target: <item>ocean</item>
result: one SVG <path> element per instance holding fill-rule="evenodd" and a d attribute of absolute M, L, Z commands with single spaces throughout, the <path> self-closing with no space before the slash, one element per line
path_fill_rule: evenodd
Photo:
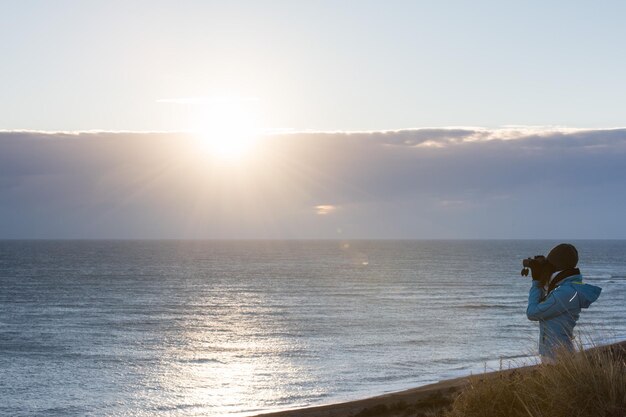
<path fill-rule="evenodd" d="M 546 253 L 558 241 L 357 241 L 0 241 L 0 415 L 176 416 L 180 415 L 231 416 L 349 400 L 417 386 L 460 375 L 533 362 L 537 348 L 538 324 L 528 321 L 524 313 L 531 279 L 520 277 L 521 258 Z M 576 330 L 583 344 L 626 340 L 626 241 L 572 241 L 579 248 L 581 269 L 587 282 L 604 288 L 599 300 L 583 313 Z"/>

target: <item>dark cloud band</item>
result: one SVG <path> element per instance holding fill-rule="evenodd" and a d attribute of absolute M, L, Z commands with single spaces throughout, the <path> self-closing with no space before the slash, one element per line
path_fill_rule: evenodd
<path fill-rule="evenodd" d="M 626 224 L 620 217 L 626 209 L 626 129 L 567 129 L 514 127 L 503 129 L 484 129 L 467 127 L 364 132 L 310 132 L 266 135 L 249 165 L 226 170 L 192 150 L 192 136 L 182 133 L 0 131 L 0 237 L 337 237 L 337 229 L 348 236 L 369 237 L 626 237 Z"/>

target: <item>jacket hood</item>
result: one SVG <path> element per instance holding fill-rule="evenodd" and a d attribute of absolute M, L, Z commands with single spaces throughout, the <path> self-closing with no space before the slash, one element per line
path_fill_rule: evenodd
<path fill-rule="evenodd" d="M 593 285 L 582 283 L 582 278 L 579 274 L 578 276 L 574 276 L 568 279 L 569 282 L 573 287 L 576 291 L 578 295 L 581 308 L 588 308 L 593 302 L 597 300 L 602 290 L 601 288 Z"/>

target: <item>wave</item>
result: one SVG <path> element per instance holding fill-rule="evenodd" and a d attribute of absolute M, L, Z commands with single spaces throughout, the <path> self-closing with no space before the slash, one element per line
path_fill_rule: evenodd
<path fill-rule="evenodd" d="M 198 364 L 215 363 L 225 364 L 227 362 L 224 362 L 214 358 L 194 358 L 190 359 L 180 359 L 179 362 L 184 363 Z"/>
<path fill-rule="evenodd" d="M 517 306 L 497 304 L 466 304 L 464 305 L 455 306 L 452 308 L 462 309 L 466 309 L 471 310 L 475 309 L 479 310 L 488 309 L 516 309 L 519 307 Z"/>
<path fill-rule="evenodd" d="M 180 404 L 176 404 L 172 405 L 166 404 L 162 405 L 158 405 L 153 408 L 153 410 L 158 411 L 173 411 L 190 409 L 195 408 L 202 408 L 206 407 L 206 405 L 202 403 L 184 403 Z"/>

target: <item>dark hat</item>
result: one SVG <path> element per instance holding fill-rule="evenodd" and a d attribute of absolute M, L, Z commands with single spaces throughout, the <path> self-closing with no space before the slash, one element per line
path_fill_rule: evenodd
<path fill-rule="evenodd" d="M 578 262 L 578 254 L 577 249 L 572 245 L 567 243 L 563 243 L 556 246 L 551 250 L 547 256 L 548 262 L 554 266 L 556 271 L 559 271 L 567 269 L 575 268 Z"/>

